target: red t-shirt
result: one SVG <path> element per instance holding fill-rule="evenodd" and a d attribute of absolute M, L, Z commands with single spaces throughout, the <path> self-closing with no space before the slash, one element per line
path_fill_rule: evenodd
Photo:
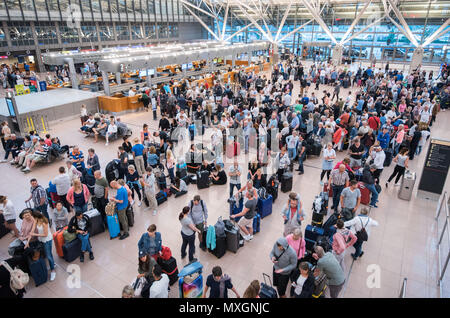
<path fill-rule="evenodd" d="M 373 116 L 368 119 L 368 123 L 370 128 L 375 131 L 377 130 L 380 123 L 380 121 L 378 117 L 374 116 Z"/>

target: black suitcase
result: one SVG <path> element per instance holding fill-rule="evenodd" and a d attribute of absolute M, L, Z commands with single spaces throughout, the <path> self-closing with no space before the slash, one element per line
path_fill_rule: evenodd
<path fill-rule="evenodd" d="M 160 258 L 158 258 L 158 264 L 160 265 L 163 272 L 168 275 L 169 279 L 169 284 L 172 285 L 178 280 L 178 271 L 176 259 L 174 257 L 170 257 L 170 259 L 166 260 L 164 260 Z"/>
<path fill-rule="evenodd" d="M 63 252 L 63 256 L 64 260 L 68 262 L 72 262 L 81 255 L 81 240 L 77 238 L 77 239 L 74 240 L 70 242 L 66 243 L 62 246 Z"/>
<path fill-rule="evenodd" d="M 3 214 L 0 214 L 0 238 L 4 237 L 4 236 L 10 232 L 11 231 L 7 229 L 4 224 L 5 222 L 5 220 Z"/>
<path fill-rule="evenodd" d="M 259 294 L 260 298 L 278 298 L 277 292 L 275 288 L 273 288 L 271 281 L 270 276 L 264 273 L 263 272 L 264 284 L 262 281 L 261 284 L 260 292 Z M 270 284 L 269 286 L 266 282 L 266 275 L 269 280 Z"/>
<path fill-rule="evenodd" d="M 197 172 L 197 187 L 200 191 L 200 189 L 208 188 L 209 186 L 209 172 L 207 171 L 199 171 L 201 172 Z"/>
<path fill-rule="evenodd" d="M 128 224 L 131 227 L 133 227 L 134 223 L 134 213 L 133 208 L 130 204 L 127 208 L 126 213 Z"/>
<path fill-rule="evenodd" d="M 91 226 L 90 231 L 89 233 L 90 237 L 94 236 L 105 231 L 105 225 L 103 221 L 103 219 L 101 215 L 97 209 L 93 209 L 91 210 L 83 213 L 88 216 L 91 222 Z"/>
<path fill-rule="evenodd" d="M 323 223 L 324 215 L 324 214 L 313 212 L 312 216 L 312 220 L 311 224 L 314 226 L 318 226 L 321 227 Z"/>
<path fill-rule="evenodd" d="M 292 173 L 287 172 L 282 175 L 281 186 L 281 191 L 285 193 L 291 191 L 292 189 L 293 177 Z"/>
<path fill-rule="evenodd" d="M 216 236 L 216 246 L 214 250 L 210 250 L 210 252 L 218 258 L 220 258 L 226 253 L 227 247 L 226 235 L 225 237 L 220 237 Z"/>
<path fill-rule="evenodd" d="M 157 201 L 157 204 L 158 206 L 166 201 L 167 201 L 167 195 L 162 191 L 161 191 L 157 193 L 155 197 Z"/>
<path fill-rule="evenodd" d="M 29 269 L 32 277 L 35 282 L 36 287 L 41 285 L 48 281 L 48 272 L 45 258 L 40 258 L 36 261 L 32 261 L 30 257 L 29 262 Z"/>
<path fill-rule="evenodd" d="M 320 156 L 322 148 L 322 145 L 319 143 L 317 143 L 315 142 L 312 147 L 312 155 L 319 156 Z"/>
<path fill-rule="evenodd" d="M 232 223 L 232 221 L 228 220 L 224 220 L 225 226 L 225 230 L 227 246 L 227 250 L 236 253 L 239 248 L 239 228 Z"/>
<path fill-rule="evenodd" d="M 385 154 L 385 159 L 383 165 L 385 167 L 391 166 L 390 165 L 393 159 L 393 150 L 391 148 L 387 148 L 389 149 L 384 150 Z"/>

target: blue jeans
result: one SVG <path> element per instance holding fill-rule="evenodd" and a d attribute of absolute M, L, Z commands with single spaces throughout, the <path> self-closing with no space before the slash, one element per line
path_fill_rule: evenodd
<path fill-rule="evenodd" d="M 54 257 L 53 259 L 52 250 L 52 240 L 48 241 L 49 242 L 44 243 L 44 248 L 46 257 L 48 260 L 50 267 L 51 270 L 54 270 L 55 266 Z"/>
<path fill-rule="evenodd" d="M 299 155 L 298 160 L 299 166 L 298 168 L 299 172 L 305 173 L 304 172 L 304 170 L 303 163 L 305 151 L 303 155 Z"/>
<path fill-rule="evenodd" d="M 365 184 L 366 188 L 369 189 L 372 194 L 371 199 L 370 205 L 375 205 L 378 201 L 378 193 L 375 187 L 375 184 Z"/>
<path fill-rule="evenodd" d="M 291 161 L 295 159 L 296 155 L 296 148 L 288 148 L 288 154 L 289 158 Z"/>
<path fill-rule="evenodd" d="M 230 197 L 234 196 L 233 195 L 233 191 L 235 186 L 239 191 L 241 188 L 241 184 L 234 184 L 230 183 Z"/>
<path fill-rule="evenodd" d="M 82 206 L 76 206 L 74 204 L 74 208 L 73 206 L 75 212 L 78 212 L 79 211 L 83 213 L 87 211 L 87 203 Z"/>
<path fill-rule="evenodd" d="M 417 146 L 417 148 L 415 154 L 416 155 L 418 156 L 418 154 L 419 156 L 422 150 L 422 146 Z"/>
<path fill-rule="evenodd" d="M 47 211 L 47 204 L 42 205 L 35 208 L 38 210 L 50 221 L 49 215 Z"/>
<path fill-rule="evenodd" d="M 81 252 L 92 252 L 90 243 L 89 238 L 89 233 L 85 235 L 79 234 L 77 234 L 78 239 L 80 239 L 82 244 L 81 248 Z"/>
<path fill-rule="evenodd" d="M 170 180 L 171 178 L 171 183 L 173 183 L 175 179 L 174 170 L 173 166 L 172 168 L 168 169 Z"/>
<path fill-rule="evenodd" d="M 245 135 L 244 138 L 244 144 L 245 154 L 247 154 L 249 150 L 249 135 Z"/>
<path fill-rule="evenodd" d="M 340 197 L 342 192 L 345 187 L 344 185 L 340 186 L 332 185 L 333 197 L 333 203 L 334 209 L 337 213 L 339 204 L 340 200 Z"/>
<path fill-rule="evenodd" d="M 361 255 L 362 251 L 362 249 L 363 241 L 357 240 L 353 246 L 355 249 L 354 257 L 355 255 L 355 257 L 359 257 Z"/>

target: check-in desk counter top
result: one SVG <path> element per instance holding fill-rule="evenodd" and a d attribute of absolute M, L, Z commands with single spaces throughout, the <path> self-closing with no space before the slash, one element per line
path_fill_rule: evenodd
<path fill-rule="evenodd" d="M 143 103 L 139 101 L 141 94 L 130 97 L 124 96 L 121 94 L 116 94 L 113 96 L 99 96 L 98 98 L 99 104 L 99 108 L 106 111 L 110 112 L 119 113 L 127 111 L 134 111 L 142 107 L 143 107 Z"/>

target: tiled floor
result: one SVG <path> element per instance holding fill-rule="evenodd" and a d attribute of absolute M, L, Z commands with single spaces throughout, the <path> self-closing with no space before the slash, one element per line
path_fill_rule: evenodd
<path fill-rule="evenodd" d="M 380 226 L 373 229 L 370 239 L 364 246 L 365 256 L 353 263 L 348 252 L 346 260 L 347 270 L 352 270 L 341 297 L 398 297 L 403 278 L 408 277 L 406 297 L 440 297 L 437 285 L 437 254 L 436 250 L 437 234 L 434 218 L 436 203 L 418 199 L 414 195 L 412 201 L 403 201 L 397 198 L 398 187 L 391 185 L 389 189 L 383 188 L 378 209 L 371 210 L 371 216 L 379 222 Z M 68 288 L 69 275 L 64 270 L 70 265 L 55 255 L 58 266 L 56 280 L 36 288 L 30 282 L 26 297 L 120 297 L 122 288 L 133 281 L 137 274 L 137 242 L 149 224 L 155 223 L 162 234 L 163 244 L 171 248 L 180 269 L 188 262 L 180 259 L 180 225 L 177 218 L 180 211 L 197 192 L 207 204 L 209 212 L 209 223 L 214 224 L 219 216 L 228 217 L 228 186 L 216 186 L 198 191 L 195 185 L 190 185 L 188 194 L 180 198 L 171 198 L 158 208 L 158 216 L 152 216 L 150 212 L 135 206 L 135 225 L 130 232 L 130 237 L 123 241 L 109 239 L 107 232 L 96 236 L 91 239 L 95 256 L 95 261 L 86 260 L 82 266 L 77 259 L 73 264 L 80 265 L 82 283 L 80 288 Z M 273 214 L 262 220 L 261 232 L 235 254 L 227 252 L 221 259 L 197 249 L 196 256 L 204 266 L 205 276 L 209 274 L 213 266 L 220 265 L 230 277 L 241 296 L 252 279 L 262 280 L 262 273 L 271 273 L 272 267 L 269 254 L 276 239 L 282 235 L 283 224 L 280 212 L 287 201 L 287 194 L 281 193 L 273 208 Z M 29 179 L 35 176 L 44 187 L 56 174 L 63 161 L 36 167 L 32 173 L 25 175 L 8 164 L 2 164 L 0 169 L 3 180 L 0 184 L 0 193 L 5 194 L 14 202 L 17 210 L 24 208 L 23 200 L 29 196 Z M 71 145 L 78 144 L 85 153 L 90 146 L 96 149 L 103 169 L 116 153 L 119 141 L 111 142 L 107 148 L 102 141 L 94 145 L 93 139 L 85 139 L 77 130 L 80 124 L 78 119 L 62 121 L 51 125 L 51 134 L 60 137 L 63 143 Z M 313 197 L 321 191 L 319 180 L 321 159 L 315 158 L 306 160 L 305 174 L 301 176 L 295 175 L 293 189 L 300 193 L 305 210 L 309 214 L 302 227 L 310 222 Z M 158 123 L 151 119 L 151 113 L 140 112 L 122 116 L 122 121 L 128 123 L 133 130 L 133 136 L 138 136 L 143 123 L 147 123 L 155 129 Z M 448 131 L 446 124 L 450 119 L 450 112 L 441 112 L 431 134 L 443 136 Z M 367 282 L 373 272 L 367 272 L 372 264 L 379 266 L 380 280 L 379 288 L 368 288 Z M 412 162 L 409 167 L 416 172 L 419 181 L 426 151 Z M 8 258 L 7 248 L 12 239 L 10 234 L 0 240 L 0 259 Z M 393 164 L 382 173 L 382 181 L 386 180 L 393 169 Z M 450 279 L 447 275 L 445 297 L 450 297 Z M 178 289 L 174 284 L 169 297 L 178 297 Z M 319 99 L 325 87 L 321 86 L 319 92 Z M 342 159 L 345 153 L 339 153 L 338 159 Z M 298 94 L 297 84 L 293 96 Z M 341 96 L 347 96 L 344 89 Z"/>

